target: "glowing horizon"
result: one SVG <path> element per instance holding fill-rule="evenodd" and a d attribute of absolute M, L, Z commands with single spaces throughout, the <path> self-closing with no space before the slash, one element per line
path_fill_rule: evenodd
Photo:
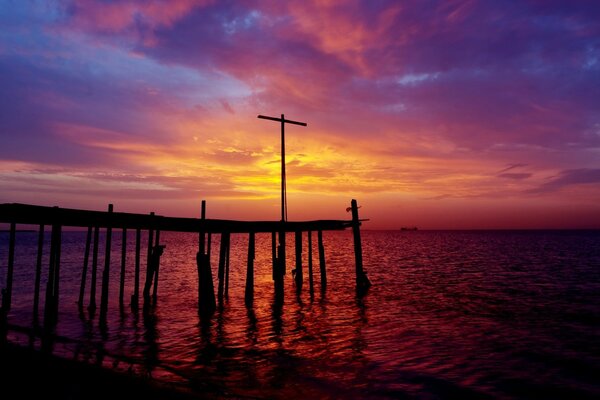
<path fill-rule="evenodd" d="M 201 199 L 207 199 L 210 218 L 279 219 L 279 126 L 256 119 L 257 114 L 280 115 L 308 122 L 308 128 L 286 127 L 289 220 L 349 217 L 344 211 L 353 197 L 360 202 L 367 229 L 389 229 L 415 225 L 421 228 L 600 228 L 600 54 L 599 5 L 589 1 L 567 6 L 552 2 L 489 4 L 472 1 L 447 1 L 426 5 L 417 2 L 257 1 L 238 3 L 206 1 L 0 1 L 0 83 L 3 89 L 0 95 L 0 201 L 103 210 L 111 202 L 117 211 L 157 213 L 176 216 L 197 216 Z"/>

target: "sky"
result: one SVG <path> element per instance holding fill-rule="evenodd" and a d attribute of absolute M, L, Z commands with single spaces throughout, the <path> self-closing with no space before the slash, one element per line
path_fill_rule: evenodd
<path fill-rule="evenodd" d="M 600 1 L 561 1 L 549 0 L 487 1 L 465 0 L 351 1 L 319 0 L 283 1 L 137 0 L 0 0 L 0 201 L 100 210 L 113 203 L 116 211 L 198 217 L 201 199 L 207 200 L 208 218 L 279 220 L 280 214 L 280 125 L 256 118 L 258 114 L 286 117 L 309 125 L 286 127 L 288 219 L 349 219 L 346 208 L 354 197 L 359 203 L 365 229 L 397 229 L 404 225 L 428 229 L 600 228 Z"/>

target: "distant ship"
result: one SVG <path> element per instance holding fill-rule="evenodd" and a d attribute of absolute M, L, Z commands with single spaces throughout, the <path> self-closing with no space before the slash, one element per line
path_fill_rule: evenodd
<path fill-rule="evenodd" d="M 412 227 L 401 227 L 400 230 L 403 231 L 415 231 L 419 229 L 415 226 L 410 226 Z"/>

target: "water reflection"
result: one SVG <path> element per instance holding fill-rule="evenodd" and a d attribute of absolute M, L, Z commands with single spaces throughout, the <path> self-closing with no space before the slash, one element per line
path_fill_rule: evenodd
<path fill-rule="evenodd" d="M 159 363 L 159 355 L 160 349 L 158 344 L 159 336 L 157 326 L 159 319 L 156 312 L 155 307 L 144 307 L 143 316 L 143 322 L 144 330 L 143 337 L 145 346 L 141 351 L 145 370 L 148 376 L 152 376 L 152 373 Z"/>
<path fill-rule="evenodd" d="M 162 239 L 168 247 L 161 261 L 161 290 L 156 308 L 121 310 L 117 300 L 109 305 L 109 317 L 105 326 L 97 325 L 98 316 L 76 309 L 85 237 L 85 233 L 65 232 L 57 335 L 72 340 L 74 357 L 98 364 L 119 357 L 140 365 L 140 372 L 171 382 L 184 382 L 188 389 L 231 395 L 265 397 L 420 397 L 436 397 L 444 392 L 505 398 L 516 392 L 510 381 L 544 394 L 553 384 L 562 388 L 566 398 L 592 397 L 600 391 L 596 389 L 597 354 L 600 282 L 595 266 L 600 264 L 600 236 L 580 234 L 466 233 L 409 233 L 364 232 L 365 266 L 374 285 L 365 297 L 355 295 L 351 236 L 343 233 L 324 237 L 328 252 L 327 289 L 314 302 L 307 286 L 298 294 L 289 273 L 285 278 L 284 303 L 276 301 L 272 272 L 271 235 L 256 235 L 254 302 L 246 308 L 244 295 L 248 237 L 232 235 L 228 295 L 211 318 L 199 316 L 197 306 L 197 237 L 165 234 Z M 26 325 L 32 322 L 33 274 L 26 249 L 18 253 L 11 320 Z M 125 289 L 133 293 L 133 261 L 128 265 Z M 46 351 L 55 351 L 55 336 L 45 336 L 41 345 Z M 110 292 L 118 293 L 118 268 L 112 268 Z M 288 265 L 293 265 L 294 243 L 287 249 Z M 218 263 L 213 262 L 212 276 L 216 278 Z M 32 249 L 36 244 L 36 235 L 32 235 Z"/>

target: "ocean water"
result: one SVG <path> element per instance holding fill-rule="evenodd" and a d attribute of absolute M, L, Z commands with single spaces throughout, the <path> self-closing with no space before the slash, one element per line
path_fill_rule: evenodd
<path fill-rule="evenodd" d="M 128 307 L 133 285 L 135 236 L 129 232 L 124 309 L 118 305 L 118 284 L 120 269 L 121 231 L 113 231 L 109 313 L 106 327 L 99 326 L 98 317 L 77 308 L 86 232 L 63 232 L 59 317 L 52 351 L 58 355 L 145 377 L 192 392 L 210 392 L 233 397 L 282 398 L 503 398 L 600 398 L 600 231 L 362 231 L 364 264 L 373 285 L 364 297 L 356 297 L 352 232 L 324 232 L 328 284 L 326 290 L 321 289 L 316 238 L 313 234 L 314 295 L 309 294 L 307 234 L 303 242 L 304 287 L 298 296 L 291 274 L 294 263 L 294 235 L 288 235 L 284 306 L 275 306 L 271 267 L 270 235 L 257 234 L 255 269 L 255 298 L 252 308 L 243 304 L 248 235 L 232 235 L 229 294 L 211 319 L 200 319 L 197 310 L 196 234 L 161 233 L 161 242 L 167 246 L 162 258 L 156 306 L 147 313 Z M 39 348 L 41 341 L 30 335 L 37 233 L 18 232 L 12 306 L 8 320 L 16 328 L 9 333 L 9 341 Z M 8 233 L 0 233 L 0 286 L 5 286 Z M 97 302 L 99 306 L 101 274 L 104 267 L 104 235 L 100 240 Z M 213 235 L 212 266 L 216 289 L 219 235 Z M 47 233 L 42 280 L 41 308 L 43 304 L 48 262 L 49 237 Z M 142 241 L 142 267 L 145 263 L 146 234 Z"/>

